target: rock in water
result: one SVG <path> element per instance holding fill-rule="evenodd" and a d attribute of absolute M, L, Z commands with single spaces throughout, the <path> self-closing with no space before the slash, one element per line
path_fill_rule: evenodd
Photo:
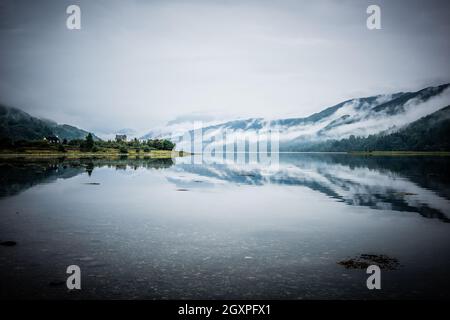
<path fill-rule="evenodd" d="M 14 241 L 2 241 L 1 243 L 0 241 L 0 245 L 5 246 L 14 246 L 18 244 Z"/>
<path fill-rule="evenodd" d="M 397 259 L 389 257 L 385 255 L 366 254 L 362 254 L 358 257 L 344 260 L 337 262 L 339 264 L 343 266 L 348 269 L 365 269 L 371 265 L 376 265 L 380 267 L 380 269 L 393 270 L 397 269 L 400 265 Z"/>

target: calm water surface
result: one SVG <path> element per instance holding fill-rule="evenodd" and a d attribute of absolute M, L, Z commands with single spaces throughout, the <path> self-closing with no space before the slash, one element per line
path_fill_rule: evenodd
<path fill-rule="evenodd" d="M 0 160 L 0 241 L 17 241 L 16 247 L 0 246 L 0 282 L 1 298 L 52 298 L 71 299 L 88 298 L 201 299 L 230 298 L 280 299 L 335 299 L 448 298 L 450 278 L 450 160 L 445 157 L 366 157 L 341 154 L 281 154 L 279 168 L 274 168 L 258 163 L 246 164 L 191 164 L 189 157 L 173 159 L 106 159 Z M 361 254 L 383 254 L 397 259 L 401 265 L 397 270 L 382 270 L 382 290 L 367 290 L 365 270 L 347 269 L 336 263 Z M 66 267 L 73 264 L 80 265 L 82 274 L 82 291 L 68 291 L 65 286 Z"/>

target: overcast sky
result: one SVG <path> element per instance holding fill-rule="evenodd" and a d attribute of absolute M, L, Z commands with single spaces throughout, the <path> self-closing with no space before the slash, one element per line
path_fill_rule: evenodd
<path fill-rule="evenodd" d="M 236 117 L 264 117 L 273 118 L 305 116 L 349 98 L 401 91 L 417 90 L 427 86 L 450 82 L 450 18 L 450 1 L 416 1 L 412 0 L 380 1 L 355 0 L 325 1 L 203 1 L 197 0 L 163 1 L 125 0 L 53 1 L 0 1 L 0 102 L 20 108 L 34 115 L 72 124 L 102 134 L 128 127 L 144 132 L 175 119 L 221 120 Z M 81 30 L 67 30 L 66 25 L 66 6 L 77 3 L 81 8 Z M 366 26 L 368 4 L 378 4 L 381 8 L 382 30 L 368 30 Z"/>

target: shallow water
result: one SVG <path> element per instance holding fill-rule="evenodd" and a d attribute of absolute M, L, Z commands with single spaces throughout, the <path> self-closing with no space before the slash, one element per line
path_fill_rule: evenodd
<path fill-rule="evenodd" d="M 207 299 L 217 298 L 272 299 L 336 299 L 447 298 L 450 281 L 450 160 L 445 157 L 369 157 L 340 154 L 281 154 L 279 166 L 275 168 L 261 163 L 212 163 L 193 164 L 190 157 L 171 159 L 72 160 L 62 159 L 26 161 L 22 159 L 0 161 L 0 241 L 17 241 L 17 246 L 0 246 L 0 284 L 2 298 L 116 298 L 175 299 L 184 298 Z M 362 254 L 383 254 L 398 260 L 401 266 L 396 270 L 381 270 L 382 290 L 367 290 L 365 269 L 345 269 L 336 262 Z M 80 265 L 83 289 L 68 291 L 65 285 L 67 265 Z"/>

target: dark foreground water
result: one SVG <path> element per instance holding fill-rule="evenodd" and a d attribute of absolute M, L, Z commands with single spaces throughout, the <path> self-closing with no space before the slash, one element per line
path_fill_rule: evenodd
<path fill-rule="evenodd" d="M 90 298 L 114 299 L 121 298 L 168 299 L 191 298 L 199 299 L 232 298 L 265 299 L 448 298 L 450 281 L 450 160 L 445 157 L 362 157 L 339 154 L 282 154 L 278 169 L 260 164 L 190 164 L 190 158 L 165 159 L 77 160 L 0 160 L 0 241 L 16 241 L 14 246 L 0 246 L 0 298 L 56 298 L 67 299 Z M 365 269 L 347 269 L 336 262 L 363 254 L 386 255 L 399 261 L 397 270 L 381 270 L 382 290 L 367 290 Z M 68 291 L 65 284 L 67 265 L 80 265 L 82 290 Z"/>

